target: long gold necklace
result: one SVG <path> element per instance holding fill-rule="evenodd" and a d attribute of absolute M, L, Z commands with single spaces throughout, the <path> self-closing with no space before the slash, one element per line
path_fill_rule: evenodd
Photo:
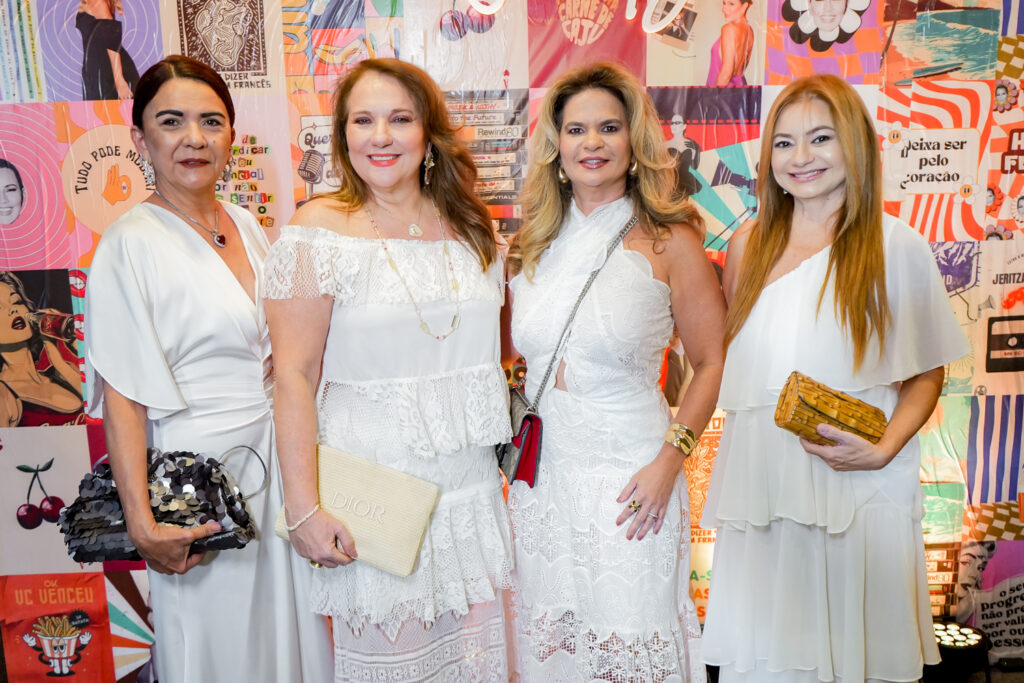
<path fill-rule="evenodd" d="M 432 206 L 442 239 L 442 248 L 450 278 L 450 283 L 455 299 L 455 305 L 456 309 L 448 331 L 443 334 L 435 334 L 430 328 L 423 316 L 419 305 L 405 279 L 400 272 L 383 236 L 379 226 L 368 206 L 364 206 L 368 216 L 370 224 L 376 234 L 390 265 L 404 288 L 414 308 L 420 323 L 420 329 L 426 334 L 440 341 L 450 336 L 458 327 L 461 321 L 461 301 L 459 295 L 459 284 L 456 278 L 445 231 L 436 206 L 432 200 Z"/>
<path fill-rule="evenodd" d="M 416 221 L 413 222 L 408 225 L 407 230 L 408 234 L 412 237 L 422 237 L 424 233 L 418 224 L 420 222 L 422 213 L 422 202 L 421 202 Z M 401 221 L 396 215 L 380 202 L 376 202 L 378 206 L 394 219 L 400 223 Z"/>

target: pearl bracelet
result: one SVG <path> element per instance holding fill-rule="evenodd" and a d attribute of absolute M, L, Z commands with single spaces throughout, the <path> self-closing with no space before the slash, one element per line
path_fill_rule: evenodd
<path fill-rule="evenodd" d="M 320 504 L 318 502 L 308 513 L 295 523 L 291 525 L 286 524 L 286 528 L 288 532 L 294 531 L 311 518 L 320 508 Z"/>

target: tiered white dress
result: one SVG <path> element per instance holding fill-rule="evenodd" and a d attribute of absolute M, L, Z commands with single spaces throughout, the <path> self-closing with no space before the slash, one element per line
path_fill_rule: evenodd
<path fill-rule="evenodd" d="M 461 324 L 448 338 L 440 341 L 424 333 L 405 289 L 390 266 L 380 241 L 343 236 L 328 229 L 286 226 L 267 259 L 267 298 L 333 298 L 333 306 L 317 398 L 320 442 L 436 483 L 442 491 L 413 574 L 401 579 L 359 562 L 314 573 L 312 609 L 335 618 L 335 661 L 337 681 L 507 681 L 507 658 L 501 590 L 510 586 L 511 539 L 493 446 L 510 438 L 505 375 L 500 365 L 499 314 L 503 302 L 502 263 L 495 263 L 484 273 L 475 257 L 461 243 L 448 242 L 460 299 Z M 456 310 L 448 268 L 440 241 L 388 240 L 389 249 L 432 331 L 447 332 Z"/>
<path fill-rule="evenodd" d="M 660 533 L 627 542 L 626 527 L 614 524 L 625 505 L 615 499 L 631 477 L 658 455 L 671 416 L 658 384 L 662 356 L 673 327 L 668 286 L 655 279 L 644 255 L 618 246 L 579 309 L 564 353 L 566 392 L 554 388 L 554 372 L 538 409 L 543 419 L 542 456 L 537 483 L 532 489 L 519 480 L 511 487 L 509 503 L 516 554 L 514 598 L 517 672 L 523 682 L 555 681 L 632 681 L 659 682 L 703 681 L 706 675 L 700 656 L 700 628 L 688 589 L 690 524 L 686 482 L 680 475 Z M 526 396 L 535 396 L 566 320 L 589 273 L 602 263 L 608 243 L 633 215 L 630 201 L 622 199 L 598 208 L 587 217 L 573 204 L 558 237 L 540 259 L 532 283 L 520 273 L 510 282 L 514 298 L 512 328 L 514 343 L 528 362 Z"/>
<path fill-rule="evenodd" d="M 774 409 L 788 374 L 794 370 L 893 413 L 900 381 L 960 358 L 970 349 L 954 316 L 927 242 L 907 225 L 887 216 L 883 223 L 887 292 L 893 320 L 880 358 L 876 339 L 868 349 L 861 371 L 852 371 L 852 344 L 835 318 L 833 286 L 827 287 L 819 314 L 816 306 L 828 266 L 828 247 L 767 286 L 729 350 L 718 405 L 728 412 L 701 524 L 718 529 L 703 644 L 706 662 L 722 666 L 721 681 L 834 681 L 857 683 L 865 680 L 918 681 L 924 663 L 937 663 L 938 654 L 932 632 L 921 523 L 920 450 L 915 436 L 883 470 L 835 472 L 822 459 L 804 452 L 797 437 L 773 425 Z"/>
<path fill-rule="evenodd" d="M 196 683 L 200 681 L 304 682 L 317 683 L 331 679 L 331 652 L 327 621 L 303 608 L 309 599 L 312 568 L 273 533 L 273 523 L 284 501 L 273 437 L 271 352 L 263 307 L 252 301 L 225 264 L 202 237 L 171 212 L 144 202 L 129 210 L 105 232 L 95 252 L 88 278 L 85 308 L 86 369 L 90 415 L 101 418 L 103 383 L 147 408 L 152 445 L 164 451 L 190 450 L 216 456 L 239 444 L 253 447 L 266 461 L 271 475 L 266 489 L 247 500 L 261 535 L 242 549 L 210 553 L 201 564 L 180 577 L 148 572 L 159 679 L 163 683 Z M 259 290 L 268 243 L 262 229 L 245 209 L 222 203 L 237 225 Z M 257 491 L 264 476 L 260 464 L 245 451 L 234 451 L 224 462 L 245 492 Z"/>

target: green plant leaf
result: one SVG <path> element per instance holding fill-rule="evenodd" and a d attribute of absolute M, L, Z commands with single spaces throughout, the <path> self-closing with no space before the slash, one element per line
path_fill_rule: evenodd
<path fill-rule="evenodd" d="M 50 469 L 54 461 L 54 458 L 51 458 L 50 460 L 40 467 L 39 467 L 38 471 L 41 472 L 46 471 Z"/>
<path fill-rule="evenodd" d="M 26 465 L 19 465 L 15 468 L 23 472 L 32 474 L 36 472 L 36 468 Z"/>

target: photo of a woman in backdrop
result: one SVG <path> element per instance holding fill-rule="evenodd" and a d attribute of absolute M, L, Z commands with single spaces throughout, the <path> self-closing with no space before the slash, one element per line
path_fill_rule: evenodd
<path fill-rule="evenodd" d="M 122 0 L 82 0 L 77 8 L 75 25 L 82 37 L 82 64 L 83 100 L 131 99 L 140 76 L 131 56 L 123 46 L 123 22 L 117 18 L 119 12 L 123 15 Z"/>
<path fill-rule="evenodd" d="M 758 183 L 759 217 L 741 227 L 731 238 L 723 285 L 730 305 L 726 328 L 728 351 L 718 406 L 727 413 L 701 524 L 717 531 L 703 647 L 704 661 L 720 667 L 720 680 L 794 683 L 888 681 L 918 681 L 924 664 L 938 663 L 938 651 L 933 634 L 922 530 L 921 452 L 916 433 L 932 413 L 943 384 L 945 366 L 969 351 L 927 241 L 909 225 L 883 213 L 881 162 L 872 117 L 853 87 L 837 76 L 819 75 L 793 81 L 778 97 L 765 120 Z M 816 431 L 837 444 L 820 446 L 779 428 L 773 420 L 780 393 L 793 370 L 883 410 L 889 422 L 878 444 L 824 423 Z"/>
<path fill-rule="evenodd" d="M 511 333 L 515 347 L 527 360 L 526 400 L 535 401 L 549 365 L 552 370 L 537 410 L 543 420 L 543 453 L 534 487 L 515 480 L 508 493 L 516 556 L 514 599 L 516 670 L 522 681 L 704 681 L 698 620 L 688 589 L 690 533 L 688 494 L 682 466 L 714 410 L 721 373 L 724 300 L 715 272 L 703 248 L 703 223 L 694 205 L 674 196 L 674 169 L 653 103 L 636 77 L 615 64 L 601 63 L 563 74 L 546 93 L 531 140 L 531 164 L 525 192 L 525 222 L 510 250 Z M 665 349 L 676 328 L 694 374 L 673 416 L 658 384 Z M 563 341 L 560 337 L 586 281 L 601 266 Z"/>

